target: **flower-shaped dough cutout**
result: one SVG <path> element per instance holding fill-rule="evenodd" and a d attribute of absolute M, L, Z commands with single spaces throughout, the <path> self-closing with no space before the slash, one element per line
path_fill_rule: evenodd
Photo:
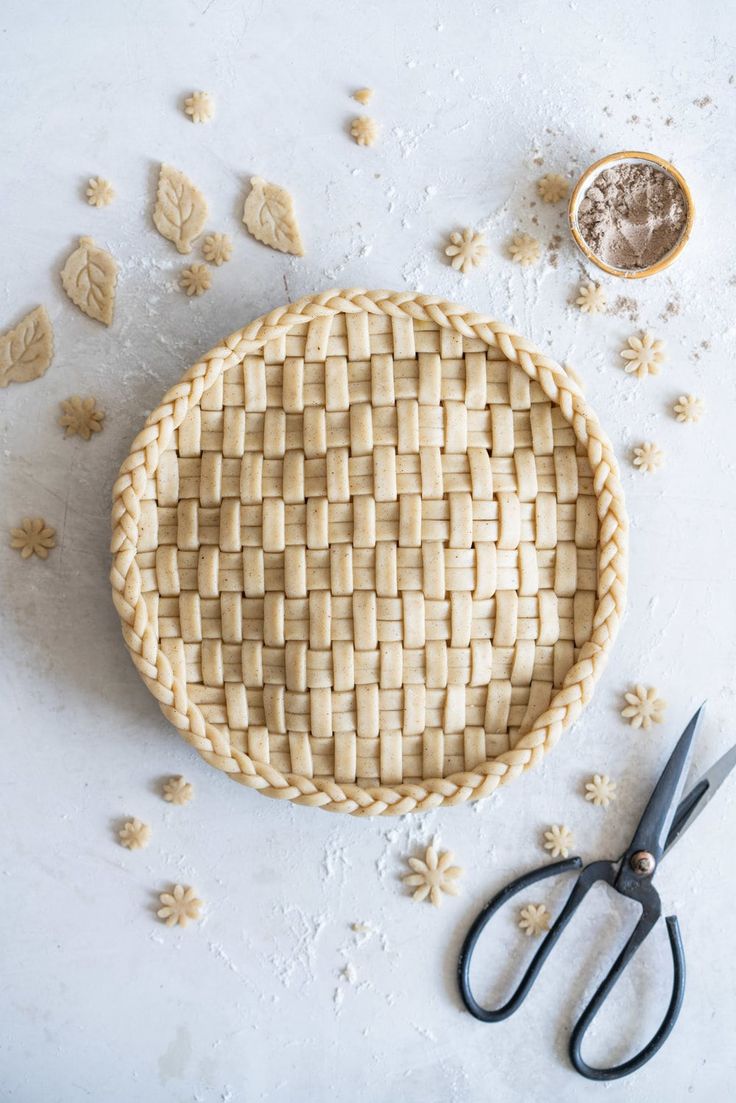
<path fill-rule="evenodd" d="M 528 938 L 538 936 L 549 929 L 551 915 L 547 908 L 542 904 L 537 905 L 531 904 L 521 908 L 519 915 L 518 925 Z"/>
<path fill-rule="evenodd" d="M 350 132 L 357 145 L 370 147 L 374 145 L 378 138 L 380 128 L 378 123 L 374 119 L 367 116 L 361 116 L 354 119 L 351 124 Z"/>
<path fill-rule="evenodd" d="M 199 297 L 211 287 L 211 274 L 207 265 L 201 264 L 194 264 L 183 270 L 180 277 L 180 286 L 186 293 L 190 297 L 194 296 Z"/>
<path fill-rule="evenodd" d="M 648 332 L 644 332 L 640 337 L 635 335 L 628 338 L 627 347 L 622 350 L 620 354 L 625 361 L 624 369 L 627 373 L 635 375 L 639 378 L 643 378 L 650 374 L 655 375 L 659 373 L 661 365 L 666 359 L 663 341 L 654 337 Z"/>
<path fill-rule="evenodd" d="M 102 423 L 106 414 L 96 406 L 96 399 L 92 397 L 83 398 L 76 395 L 60 402 L 62 413 L 57 423 L 65 429 L 65 437 L 79 435 L 84 441 L 89 441 L 93 434 L 100 432 L 103 427 Z"/>
<path fill-rule="evenodd" d="M 56 546 L 55 529 L 45 523 L 44 519 L 40 517 L 34 518 L 24 518 L 19 527 L 11 529 L 11 536 L 10 547 L 20 551 L 22 559 L 27 559 L 35 555 L 44 560 L 48 558 L 48 552 Z"/>
<path fill-rule="evenodd" d="M 698 422 L 705 412 L 705 405 L 703 400 L 691 394 L 680 396 L 673 406 L 673 411 L 677 421 L 681 423 L 693 423 Z"/>
<path fill-rule="evenodd" d="M 544 849 L 550 852 L 551 857 L 556 858 L 558 857 L 567 858 L 574 841 L 572 832 L 566 825 L 552 825 L 544 834 Z"/>
<path fill-rule="evenodd" d="M 659 698 L 657 688 L 645 686 L 638 684 L 625 694 L 626 705 L 621 712 L 621 716 L 635 729 L 649 730 L 653 723 L 662 723 L 667 703 L 663 699 Z"/>
<path fill-rule="evenodd" d="M 141 849 L 147 846 L 151 836 L 151 828 L 137 818 L 133 818 L 132 820 L 125 823 L 118 833 L 121 845 L 131 850 Z"/>
<path fill-rule="evenodd" d="M 159 897 L 162 907 L 157 911 L 157 915 L 170 927 L 177 925 L 186 927 L 188 920 L 198 920 L 203 902 L 196 897 L 196 892 L 192 887 L 175 884 L 170 892 L 161 893 Z"/>
<path fill-rule="evenodd" d="M 539 261 L 541 254 L 541 246 L 539 241 L 530 235 L 524 233 L 514 235 L 508 246 L 508 251 L 510 256 L 513 261 L 525 267 L 535 264 Z"/>
<path fill-rule="evenodd" d="M 97 177 L 93 177 L 89 179 L 86 191 L 87 202 L 91 205 L 98 208 L 108 206 L 114 199 L 115 193 L 111 183 L 103 178 Z"/>
<path fill-rule="evenodd" d="M 404 883 L 413 888 L 412 899 L 422 901 L 428 898 L 433 905 L 439 907 L 442 902 L 442 894 L 458 895 L 459 891 L 457 880 L 463 872 L 462 868 L 453 866 L 454 855 L 450 852 L 438 852 L 437 845 L 435 841 L 427 848 L 424 860 L 412 857 L 408 858 L 408 864 L 414 872 L 403 876 Z"/>
<path fill-rule="evenodd" d="M 178 805 L 185 805 L 194 797 L 194 787 L 181 776 L 176 776 L 167 780 L 163 786 L 163 796 L 165 801 Z"/>
<path fill-rule="evenodd" d="M 202 252 L 206 261 L 219 267 L 224 263 L 230 260 L 232 253 L 232 242 L 230 238 L 227 234 L 217 233 L 212 233 L 205 237 L 202 247 Z"/>
<path fill-rule="evenodd" d="M 583 313 L 590 314 L 595 314 L 604 312 L 607 304 L 605 293 L 600 284 L 589 283 L 580 286 L 576 300 L 576 304 Z"/>
<path fill-rule="evenodd" d="M 592 778 L 585 786 L 585 799 L 597 806 L 607 807 L 612 801 L 616 799 L 616 783 L 604 774 L 602 775 L 595 773 Z"/>
<path fill-rule="evenodd" d="M 209 93 L 202 91 L 194 92 L 184 100 L 184 108 L 185 114 L 189 116 L 192 122 L 200 124 L 210 121 L 214 115 L 214 101 L 212 97 Z"/>
<path fill-rule="evenodd" d="M 445 247 L 445 254 L 450 258 L 450 263 L 455 270 L 459 270 L 464 274 L 468 274 L 472 268 L 481 265 L 488 252 L 483 233 L 474 231 L 469 228 L 459 231 L 455 231 L 450 234 L 449 244 Z"/>
<path fill-rule="evenodd" d="M 375 91 L 371 88 L 366 87 L 356 90 L 353 94 L 352 98 L 357 102 L 364 106 L 368 104 L 373 97 Z"/>
<path fill-rule="evenodd" d="M 540 196 L 543 201 L 551 204 L 559 202 L 567 195 L 569 188 L 568 182 L 563 175 L 556 173 L 548 173 L 537 181 L 537 189 Z"/>
<path fill-rule="evenodd" d="M 664 454 L 661 448 L 655 442 L 647 442 L 633 449 L 633 463 L 641 472 L 652 473 L 661 467 L 664 460 Z"/>

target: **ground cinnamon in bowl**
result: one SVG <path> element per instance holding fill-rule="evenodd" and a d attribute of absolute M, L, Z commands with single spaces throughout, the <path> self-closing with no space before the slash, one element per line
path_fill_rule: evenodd
<path fill-rule="evenodd" d="M 586 255 L 607 272 L 633 278 L 651 274 L 670 263 L 683 247 L 692 223 L 693 209 L 687 186 L 674 168 L 651 154 L 617 154 L 607 158 L 588 169 L 577 185 L 570 206 L 570 223 L 575 240 Z"/>

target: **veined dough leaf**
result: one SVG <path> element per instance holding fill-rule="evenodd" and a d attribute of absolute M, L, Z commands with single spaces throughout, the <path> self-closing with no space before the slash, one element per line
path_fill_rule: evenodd
<path fill-rule="evenodd" d="M 243 221 L 248 231 L 260 242 L 277 250 L 299 256 L 304 256 L 304 249 L 295 213 L 293 199 L 289 192 L 277 185 L 269 182 L 260 177 L 253 177 L 251 181 L 251 191 L 245 201 L 243 216 Z"/>
<path fill-rule="evenodd" d="M 117 263 L 109 253 L 96 245 L 91 237 L 81 237 L 77 248 L 68 258 L 61 273 L 61 278 L 64 289 L 73 303 L 89 317 L 109 326 L 112 322 L 117 278 Z"/>
<path fill-rule="evenodd" d="M 52 363 L 54 347 L 52 324 L 45 309 L 42 304 L 25 316 L 17 326 L 0 336 L 0 389 L 12 382 L 27 382 L 42 376 Z"/>
<path fill-rule="evenodd" d="M 201 233 L 204 228 L 208 213 L 207 203 L 203 195 L 182 172 L 168 165 L 161 165 L 157 193 L 157 200 L 153 215 L 154 224 L 161 235 L 175 244 L 179 253 L 186 254 L 191 252 L 193 242 Z"/>

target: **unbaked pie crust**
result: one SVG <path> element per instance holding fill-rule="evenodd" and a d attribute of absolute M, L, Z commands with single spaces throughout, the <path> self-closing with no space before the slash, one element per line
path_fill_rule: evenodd
<path fill-rule="evenodd" d="M 134 441 L 114 487 L 111 584 L 126 643 L 141 675 L 168 718 L 206 761 L 267 796 L 358 815 L 400 814 L 482 798 L 541 759 L 589 701 L 615 636 L 625 600 L 627 521 L 613 450 L 575 381 L 556 363 L 492 318 L 428 295 L 354 289 L 310 296 L 254 321 L 209 352 L 167 393 Z"/>

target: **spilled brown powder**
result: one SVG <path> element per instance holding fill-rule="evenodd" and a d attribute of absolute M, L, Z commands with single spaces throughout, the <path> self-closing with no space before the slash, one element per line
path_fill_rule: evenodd
<path fill-rule="evenodd" d="M 670 176 L 652 164 L 639 162 L 616 164 L 600 173 L 584 193 L 577 212 L 578 229 L 587 245 L 598 258 L 612 267 L 630 271 L 643 269 L 657 263 L 673 249 L 681 237 L 687 217 L 687 203 L 679 184 Z"/>

